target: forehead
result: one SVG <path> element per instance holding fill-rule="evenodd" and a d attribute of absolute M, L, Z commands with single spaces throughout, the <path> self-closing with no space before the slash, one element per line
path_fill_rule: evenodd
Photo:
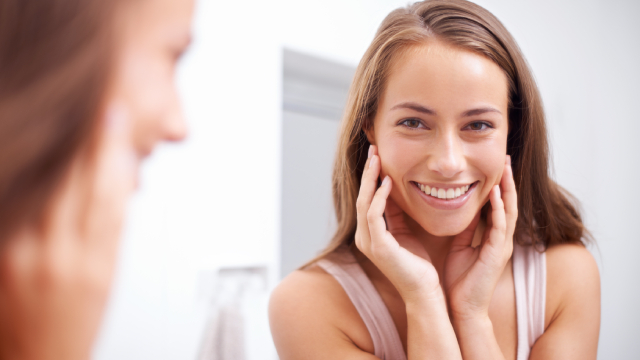
<path fill-rule="evenodd" d="M 412 101 L 433 108 L 439 113 L 463 111 L 473 106 L 484 105 L 493 105 L 506 113 L 508 101 L 508 84 L 507 77 L 499 66 L 489 59 L 477 53 L 436 41 L 432 41 L 405 49 L 395 60 L 391 65 L 379 106 L 389 108 L 400 102 Z"/>
<path fill-rule="evenodd" d="M 127 36 L 134 36 L 138 35 L 143 36 L 153 33 L 161 32 L 165 35 L 178 35 L 175 33 L 189 31 L 194 7 L 194 0 L 137 0 L 135 1 L 127 0 L 122 3 L 121 11 L 122 17 L 129 24 L 128 28 L 131 30 L 126 33 Z"/>

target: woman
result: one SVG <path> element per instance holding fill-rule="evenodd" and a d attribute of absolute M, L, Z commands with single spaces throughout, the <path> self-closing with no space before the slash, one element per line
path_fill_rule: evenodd
<path fill-rule="evenodd" d="M 99 1 L 89 0 L 50 0 L 46 1 L 0 0 L 0 359 L 88 359 L 101 319 L 111 282 L 126 203 L 135 186 L 139 164 L 159 142 L 181 140 L 186 132 L 174 81 L 176 62 L 189 44 L 193 1 L 175 0 Z"/>
<path fill-rule="evenodd" d="M 322 255 L 286 278 L 272 294 L 269 319 L 280 359 L 486 359 L 596 359 L 600 314 L 599 274 L 594 260 L 583 244 L 588 234 L 571 199 L 548 175 L 548 146 L 540 96 L 526 62 L 512 37 L 498 20 L 486 10 L 468 1 L 427 0 L 393 12 L 384 20 L 357 69 L 342 125 L 333 178 L 334 201 L 338 222 L 337 232 Z"/>

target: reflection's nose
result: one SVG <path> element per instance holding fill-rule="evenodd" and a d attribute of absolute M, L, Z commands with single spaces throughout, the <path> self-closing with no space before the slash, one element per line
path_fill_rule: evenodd
<path fill-rule="evenodd" d="M 164 123 L 164 132 L 163 136 L 164 140 L 169 141 L 180 141 L 184 139 L 187 135 L 188 131 L 185 117 L 181 107 L 178 103 L 177 106 L 174 106 L 172 111 L 166 116 Z"/>
<path fill-rule="evenodd" d="M 452 178 L 465 170 L 466 163 L 462 146 L 460 139 L 453 134 L 442 133 L 439 137 L 433 148 L 428 160 L 428 169 L 438 173 L 445 178 Z"/>

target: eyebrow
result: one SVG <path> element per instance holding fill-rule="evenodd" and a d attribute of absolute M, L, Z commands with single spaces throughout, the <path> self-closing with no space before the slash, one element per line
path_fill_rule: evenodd
<path fill-rule="evenodd" d="M 401 109 L 405 108 L 413 110 L 419 112 L 432 115 L 436 115 L 436 114 L 435 110 L 429 108 L 413 102 L 407 102 L 399 104 L 398 104 L 392 107 L 390 110 Z"/>
<path fill-rule="evenodd" d="M 463 113 L 462 116 L 465 117 L 474 116 L 483 114 L 491 112 L 496 112 L 494 113 L 502 114 L 500 111 L 492 107 L 485 107 L 481 108 L 478 108 L 469 110 Z"/>
<path fill-rule="evenodd" d="M 404 109 L 410 109 L 419 112 L 431 115 L 437 115 L 436 111 L 428 107 L 419 104 L 414 102 L 404 102 L 394 106 L 389 110 Z M 480 115 L 485 113 L 494 112 L 500 114 L 502 113 L 498 109 L 491 107 L 483 107 L 465 111 L 462 115 L 462 117 L 467 117 Z"/>

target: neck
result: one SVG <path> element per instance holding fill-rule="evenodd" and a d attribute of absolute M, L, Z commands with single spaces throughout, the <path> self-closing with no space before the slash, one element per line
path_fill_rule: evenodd
<path fill-rule="evenodd" d="M 425 231 L 421 226 L 405 213 L 404 215 L 406 224 L 409 229 L 420 242 L 429 255 L 431 261 L 439 275 L 440 283 L 444 284 L 444 270 L 445 260 L 450 248 L 454 236 L 436 236 Z M 380 293 L 386 292 L 391 293 L 397 293 L 394 286 L 372 262 L 354 246 L 352 250 L 358 261 L 367 275 L 372 281 Z"/>
<path fill-rule="evenodd" d="M 429 233 L 425 229 L 409 216 L 405 213 L 405 222 L 410 230 L 421 243 L 424 248 L 429 255 L 432 263 L 436 269 L 439 275 L 442 284 L 443 279 L 445 258 L 449 252 L 454 236 L 437 236 Z"/>

